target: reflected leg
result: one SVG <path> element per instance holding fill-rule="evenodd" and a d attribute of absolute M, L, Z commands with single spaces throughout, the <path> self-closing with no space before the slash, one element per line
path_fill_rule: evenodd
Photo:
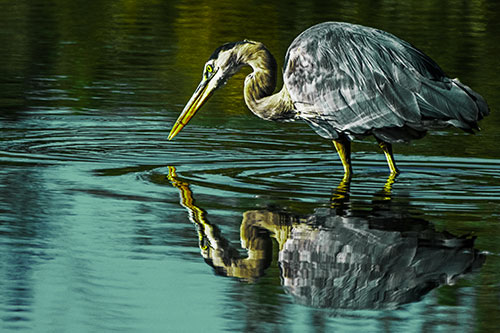
<path fill-rule="evenodd" d="M 384 194 L 383 200 L 391 200 L 392 192 L 392 187 L 395 181 L 398 174 L 397 172 L 391 172 L 384 186 L 383 192 Z"/>
<path fill-rule="evenodd" d="M 383 151 L 387 160 L 388 165 L 391 172 L 391 174 L 396 174 L 400 173 L 399 169 L 396 166 L 395 160 L 393 155 L 392 146 L 391 144 L 383 141 L 377 138 L 378 144 L 379 146 Z"/>
<path fill-rule="evenodd" d="M 349 208 L 350 204 L 349 202 L 350 196 L 350 187 L 351 177 L 345 175 L 339 184 L 334 191 L 331 200 L 331 207 L 336 209 L 338 215 L 344 215 L 345 211 Z"/>

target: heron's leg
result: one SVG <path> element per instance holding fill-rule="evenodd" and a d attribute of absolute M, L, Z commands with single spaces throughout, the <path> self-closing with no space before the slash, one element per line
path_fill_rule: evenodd
<path fill-rule="evenodd" d="M 400 172 L 398 168 L 396 166 L 395 160 L 393 155 L 392 146 L 391 144 L 383 141 L 377 138 L 378 144 L 379 146 L 383 151 L 387 160 L 388 165 L 391 172 L 391 174 L 397 174 Z"/>
<path fill-rule="evenodd" d="M 333 140 L 335 147 L 340 158 L 345 171 L 344 178 L 346 181 L 350 179 L 352 171 L 351 162 L 351 150 L 350 141 L 346 138 L 340 137 L 342 138 L 336 139 L 338 140 Z"/>

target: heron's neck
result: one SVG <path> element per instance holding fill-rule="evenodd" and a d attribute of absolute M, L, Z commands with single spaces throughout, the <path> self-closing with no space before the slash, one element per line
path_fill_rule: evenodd
<path fill-rule="evenodd" d="M 276 87 L 276 81 L 277 67 L 275 59 L 269 51 L 261 43 L 255 42 L 255 44 L 246 44 L 246 50 L 240 53 L 241 57 L 241 63 L 251 66 L 254 71 L 245 78 L 244 92 L 244 96 L 246 104 L 253 113 L 261 118 L 268 120 L 285 120 L 293 118 L 293 105 L 288 92 L 285 86 L 277 93 L 273 94 Z"/>

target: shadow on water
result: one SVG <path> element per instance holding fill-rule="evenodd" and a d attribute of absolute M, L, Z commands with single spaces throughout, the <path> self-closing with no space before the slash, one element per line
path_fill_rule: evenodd
<path fill-rule="evenodd" d="M 175 167 L 169 167 L 168 181 L 180 191 L 181 205 L 187 209 L 191 221 L 197 228 L 201 255 L 217 274 L 252 282 L 263 276 L 273 260 L 273 245 L 277 244 L 282 287 L 297 303 L 318 308 L 349 309 L 381 309 L 394 308 L 400 305 L 418 301 L 430 291 L 443 285 L 450 285 L 465 274 L 479 270 L 485 260 L 485 255 L 474 248 L 475 237 L 468 235 L 459 236 L 435 230 L 432 223 L 409 213 L 409 205 L 393 205 L 391 198 L 391 188 L 395 177 L 390 177 L 382 190 L 374 196 L 369 210 L 353 209 L 349 199 L 349 182 L 342 181 L 334 192 L 330 207 L 317 207 L 312 214 L 304 215 L 286 211 L 287 207 L 246 211 L 243 215 L 240 230 L 241 245 L 248 252 L 246 257 L 241 256 L 239 250 L 232 246 L 215 223 L 209 221 L 206 212 L 196 205 L 193 194 L 188 183 L 178 178 Z"/>

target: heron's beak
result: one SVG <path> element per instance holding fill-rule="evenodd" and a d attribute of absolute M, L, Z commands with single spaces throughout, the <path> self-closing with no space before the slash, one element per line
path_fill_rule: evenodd
<path fill-rule="evenodd" d="M 168 137 L 168 141 L 169 140 L 173 139 L 190 120 L 212 94 L 216 88 L 214 85 L 208 84 L 212 81 L 204 79 L 200 83 L 196 89 L 192 96 L 184 108 L 173 127 Z"/>

